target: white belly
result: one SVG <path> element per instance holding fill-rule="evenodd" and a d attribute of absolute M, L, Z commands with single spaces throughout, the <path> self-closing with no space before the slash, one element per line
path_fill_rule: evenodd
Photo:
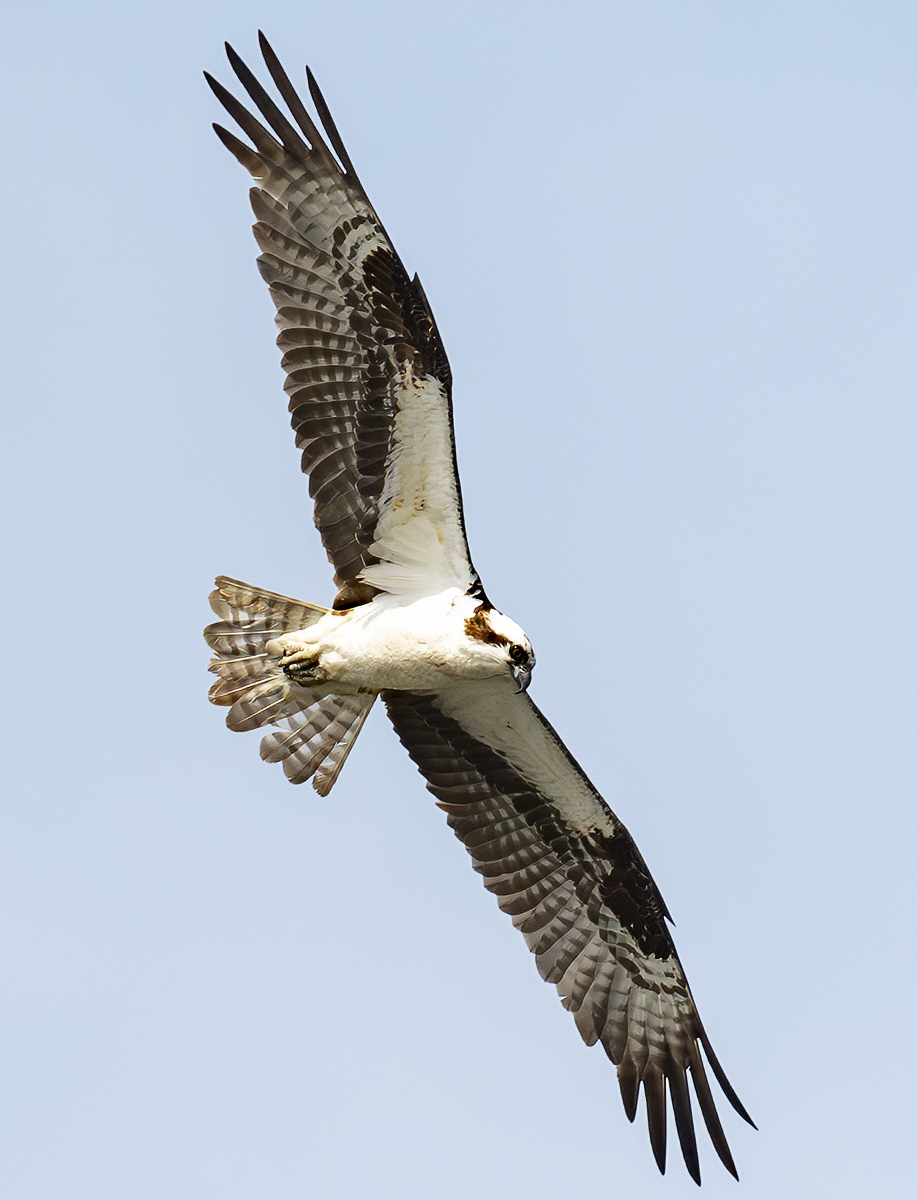
<path fill-rule="evenodd" d="M 293 655 L 302 656 L 303 662 L 315 662 L 316 682 L 334 685 L 336 691 L 435 690 L 451 681 L 490 678 L 506 669 L 465 633 L 465 621 L 474 609 L 475 601 L 454 587 L 442 593 L 408 603 L 396 596 L 379 595 L 369 604 L 341 614 L 331 613 L 305 630 L 284 635 L 268 644 L 267 653 L 288 659 Z"/>

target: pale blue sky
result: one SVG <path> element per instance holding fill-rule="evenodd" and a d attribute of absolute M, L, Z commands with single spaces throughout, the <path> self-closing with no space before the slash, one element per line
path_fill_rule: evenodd
<path fill-rule="evenodd" d="M 540 658 L 531 692 L 637 840 L 677 921 L 676 939 L 714 1046 L 761 1132 L 724 1113 L 742 1182 L 737 1186 L 703 1147 L 707 1197 L 903 1197 L 914 1187 L 916 926 L 915 595 L 916 42 L 918 10 L 907 2 L 375 3 L 165 3 L 137 11 L 122 3 L 28 4 L 7 20 L 3 52 L 5 436 L 2 440 L 6 638 L 2 923 L 8 980 L 2 1014 L 3 1173 L 16 1200 L 441 1200 L 696 1195 L 673 1146 L 667 1178 L 658 1178 L 642 1123 L 627 1125 L 610 1064 L 589 1049 L 478 878 L 380 712 L 370 721 L 329 800 L 292 787 L 207 705 L 206 594 L 219 571 L 322 604 L 333 594 L 289 433 L 268 299 L 255 270 L 244 174 L 208 128 L 221 114 L 200 71 L 229 80 L 224 37 L 254 65 L 260 25 L 296 79 L 312 64 L 370 194 L 409 268 L 419 270 L 453 361 L 460 462 L 474 559 L 493 599 L 527 628 Z"/>

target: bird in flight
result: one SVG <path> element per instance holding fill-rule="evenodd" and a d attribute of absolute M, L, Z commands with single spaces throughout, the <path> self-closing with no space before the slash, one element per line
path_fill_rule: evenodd
<path fill-rule="evenodd" d="M 686 1168 L 701 1183 L 688 1076 L 712 1144 L 726 1168 L 736 1176 L 701 1054 L 734 1109 L 752 1124 L 712 1050 L 666 924 L 669 913 L 635 843 L 527 694 L 536 655 L 523 629 L 492 605 L 472 563 L 465 531 L 453 433 L 450 368 L 431 309 L 417 276 L 409 277 L 359 180 L 315 80 L 307 69 L 309 91 L 324 137 L 263 35 L 261 53 L 287 114 L 229 46 L 229 62 L 260 118 L 208 74 L 209 85 L 249 142 L 215 124 L 220 140 L 250 173 L 259 269 L 274 299 L 290 414 L 322 541 L 334 569 L 337 594 L 330 608 L 308 604 L 221 576 L 209 601 L 220 619 L 205 631 L 217 680 L 209 694 L 233 730 L 270 729 L 261 740 L 261 757 L 281 764 L 288 779 L 329 793 L 377 697 L 499 906 L 521 931 L 543 978 L 554 984 L 586 1044 L 600 1043 L 616 1068 L 626 1114 L 633 1122 L 643 1088 L 651 1146 L 661 1173 L 666 1167 L 667 1095 Z"/>

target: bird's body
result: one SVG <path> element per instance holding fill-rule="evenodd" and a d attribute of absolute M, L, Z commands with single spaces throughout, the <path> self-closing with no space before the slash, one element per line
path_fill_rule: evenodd
<path fill-rule="evenodd" d="M 230 62 L 265 124 L 208 76 L 212 88 L 252 144 L 215 125 L 220 138 L 252 175 L 260 269 L 275 302 L 291 417 L 315 506 L 315 519 L 339 589 L 331 608 L 312 605 L 220 576 L 210 602 L 221 619 L 205 631 L 218 680 L 210 692 L 233 730 L 267 729 L 260 751 L 296 784 L 310 779 L 322 795 L 330 791 L 377 697 L 489 889 L 521 931 L 544 979 L 553 982 L 587 1044 L 600 1043 L 615 1064 L 626 1112 L 632 1120 L 643 1088 L 653 1151 L 661 1171 L 665 1163 L 668 1098 L 688 1170 L 700 1181 L 688 1077 L 716 1152 L 732 1174 L 736 1170 L 715 1107 L 701 1051 L 734 1109 L 749 1120 L 712 1051 L 668 930 L 666 906 L 631 837 L 526 694 L 536 657 L 522 628 L 492 605 L 469 557 L 453 436 L 450 369 L 431 310 L 417 277 L 409 278 L 365 193 L 312 76 L 308 85 L 329 146 L 264 38 L 263 55 L 288 117 L 229 47 Z"/>
<path fill-rule="evenodd" d="M 266 645 L 267 654 L 278 657 L 283 670 L 336 692 L 378 694 L 386 690 L 435 691 L 469 682 L 474 683 L 507 676 L 507 656 L 491 642 L 468 634 L 468 625 L 474 622 L 481 603 L 454 587 L 438 594 L 414 598 L 382 593 L 366 604 L 341 612 L 332 610 L 308 628 L 284 634 Z M 529 645 L 525 633 L 501 613 L 489 614 L 489 628 L 513 639 L 512 644 Z"/>

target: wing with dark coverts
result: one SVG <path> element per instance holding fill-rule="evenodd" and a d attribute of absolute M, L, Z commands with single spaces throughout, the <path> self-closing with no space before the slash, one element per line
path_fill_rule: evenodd
<path fill-rule="evenodd" d="M 599 1042 L 616 1066 L 626 1113 L 633 1121 L 643 1085 L 651 1144 L 661 1173 L 665 1168 L 667 1090 L 688 1173 L 701 1182 L 688 1081 L 689 1071 L 702 1117 L 720 1160 L 735 1177 L 737 1173 L 715 1106 L 701 1054 L 702 1049 L 726 1097 L 741 1116 L 752 1123 L 712 1052 L 666 924 L 667 908 L 633 840 L 589 782 L 537 708 L 506 679 L 497 679 L 436 694 L 383 693 L 391 721 L 490 890 L 523 934 L 543 978 L 555 984 L 587 1045 Z"/>
<path fill-rule="evenodd" d="M 289 112 L 287 116 L 230 47 L 226 48 L 232 66 L 264 124 L 209 75 L 207 82 L 252 144 L 215 125 L 221 140 L 257 181 L 251 192 L 260 270 L 275 300 L 292 422 L 315 503 L 315 520 L 340 587 L 338 608 L 365 601 L 378 590 L 425 595 L 454 585 L 483 596 L 466 543 L 453 439 L 450 369 L 433 316 L 417 277 L 410 280 L 363 189 L 312 75 L 308 87 L 330 146 L 326 143 L 266 40 L 259 37 L 270 76 Z"/>

